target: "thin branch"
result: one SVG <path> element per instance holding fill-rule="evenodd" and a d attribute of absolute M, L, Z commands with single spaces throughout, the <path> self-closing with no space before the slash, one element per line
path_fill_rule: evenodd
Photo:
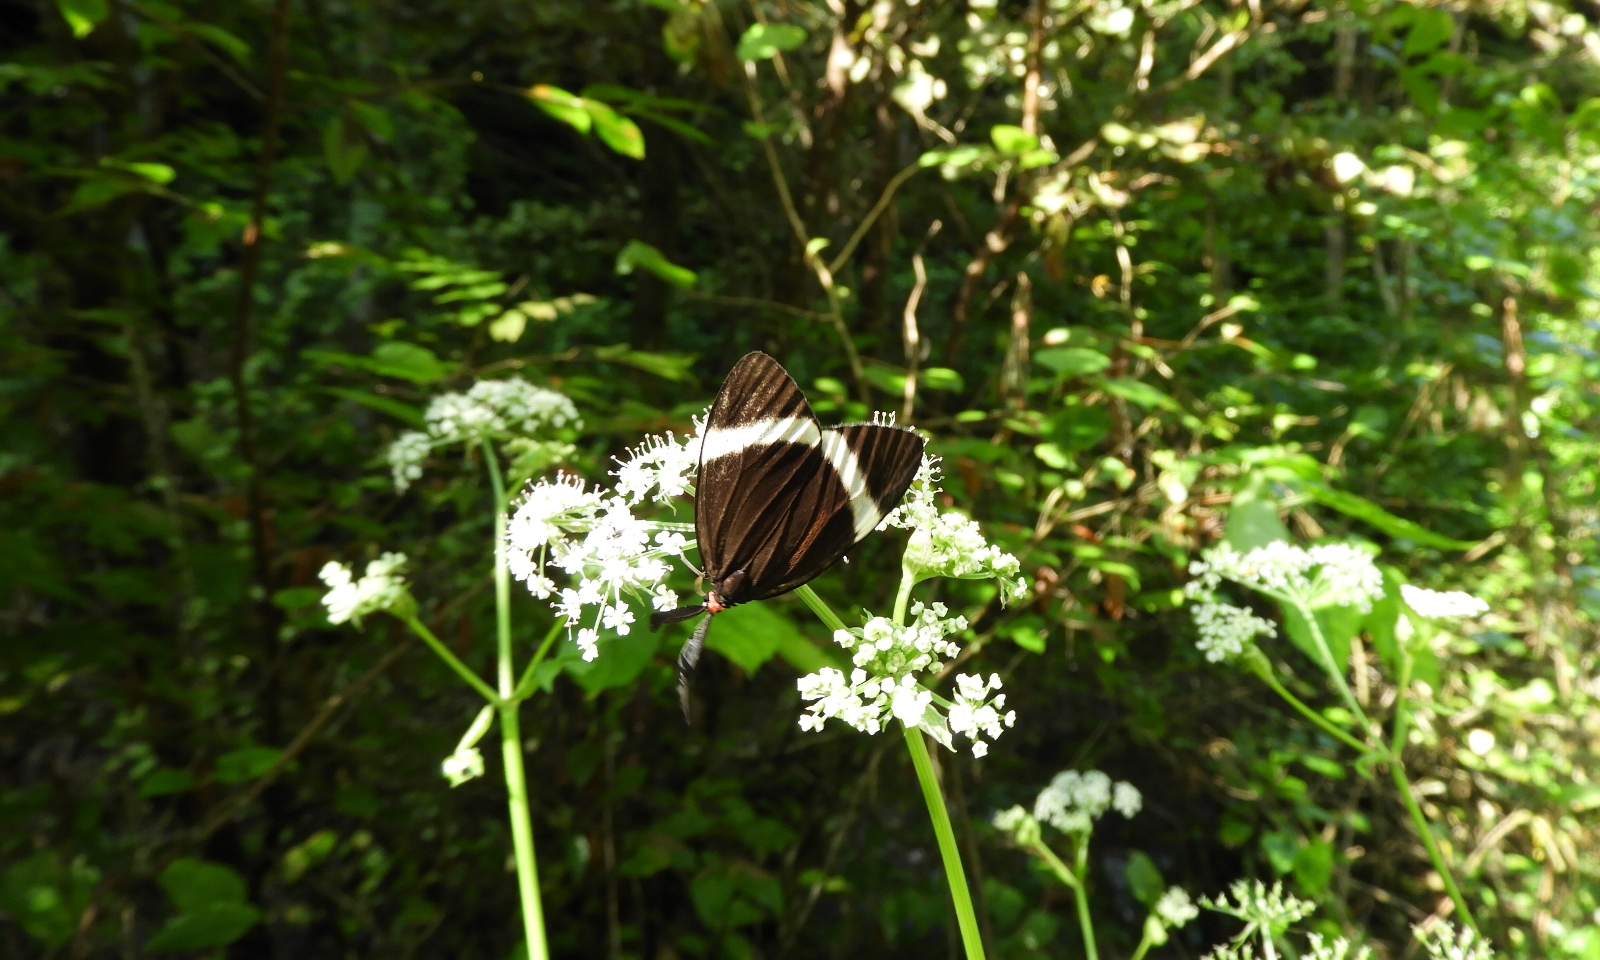
<path fill-rule="evenodd" d="M 774 310 L 806 319 L 817 320 L 827 318 L 824 314 L 780 302 L 756 298 L 712 294 L 691 290 L 686 292 L 689 298 L 732 306 L 739 306 Z"/>
<path fill-rule="evenodd" d="M 404 655 L 410 647 L 410 638 L 404 638 L 362 675 L 339 692 L 326 700 L 319 711 L 301 730 L 294 740 L 282 750 L 273 764 L 244 790 L 221 803 L 190 838 L 190 844 L 200 844 L 229 821 L 240 810 L 253 801 L 274 782 L 288 765 L 303 752 L 330 721 L 338 710 L 360 694 Z"/>
<path fill-rule="evenodd" d="M 922 168 L 916 163 L 908 166 L 895 175 L 886 186 L 878 201 L 858 226 L 839 253 L 828 265 L 830 273 L 838 273 L 843 267 L 860 242 L 878 218 L 887 208 L 898 188 L 908 179 Z"/>

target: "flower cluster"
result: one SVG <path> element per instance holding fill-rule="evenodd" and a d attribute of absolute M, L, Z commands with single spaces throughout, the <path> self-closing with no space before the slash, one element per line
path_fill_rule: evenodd
<path fill-rule="evenodd" d="M 911 622 L 903 626 L 886 617 L 872 617 L 862 628 L 837 630 L 833 639 L 851 653 L 855 668 L 848 678 L 842 671 L 828 667 L 798 680 L 798 690 L 808 705 L 800 721 L 803 729 L 819 730 L 828 718 L 837 718 L 871 735 L 883 730 L 890 715 L 909 725 L 920 726 L 947 748 L 952 748 L 952 733 L 970 737 L 974 756 L 986 756 L 988 744 L 1016 721 L 1014 711 L 1006 711 L 1000 676 L 957 676 L 955 700 L 944 704 L 944 714 L 934 707 L 934 695 L 920 686 L 915 675 L 938 669 L 960 652 L 957 644 L 946 638 L 967 628 L 965 617 L 947 617 L 947 608 L 939 602 L 926 606 L 919 602 L 910 606 Z"/>
<path fill-rule="evenodd" d="M 365 574 L 360 580 L 355 580 L 350 566 L 333 561 L 328 562 L 320 571 L 319 578 L 330 588 L 322 599 L 330 624 L 353 622 L 359 626 L 361 618 L 377 612 L 393 611 L 403 617 L 413 605 L 402 571 L 407 560 L 404 554 L 389 552 L 368 563 Z"/>
<path fill-rule="evenodd" d="M 1476 935 L 1471 929 L 1463 928 L 1458 931 L 1448 921 L 1437 921 L 1431 924 L 1414 928 L 1416 939 L 1431 960 L 1493 960 L 1494 952 L 1491 944 Z"/>
<path fill-rule="evenodd" d="M 1309 950 L 1301 956 L 1306 960 L 1370 960 L 1372 950 L 1365 946 L 1355 946 L 1343 937 L 1327 940 L 1320 933 L 1309 933 L 1307 937 Z"/>
<path fill-rule="evenodd" d="M 1036 798 L 1032 815 L 1036 820 L 1048 824 L 1065 833 L 1085 833 L 1092 830 L 1094 823 L 1113 807 L 1126 818 L 1134 817 L 1142 807 L 1142 797 L 1137 788 L 1126 782 L 1113 782 L 1109 776 L 1098 770 L 1083 772 L 1069 770 L 1058 773 Z"/>
<path fill-rule="evenodd" d="M 910 606 L 911 623 L 904 627 L 885 617 L 872 617 L 862 628 L 837 630 L 834 635 L 835 642 L 851 652 L 854 666 L 870 669 L 875 675 L 897 678 L 906 674 L 939 669 L 944 665 L 940 657 L 954 658 L 959 652 L 959 646 L 946 638 L 967 628 L 968 624 L 963 616 L 948 618 L 946 605 L 937 602 L 928 607 L 917 601 Z"/>
<path fill-rule="evenodd" d="M 1228 580 L 1275 598 L 1314 607 L 1337 605 L 1354 607 L 1363 612 L 1370 611 L 1372 603 L 1383 596 L 1383 577 L 1370 555 L 1352 544 L 1336 543 L 1302 548 L 1277 540 L 1242 554 L 1226 543 L 1207 551 L 1203 559 L 1190 564 L 1191 581 L 1186 590 L 1192 598 L 1210 599 L 1222 580 Z"/>
<path fill-rule="evenodd" d="M 624 460 L 618 459 L 619 466 L 616 472 L 616 492 L 630 504 L 638 504 L 654 491 L 653 499 L 659 502 L 672 500 L 691 492 L 690 478 L 698 471 L 703 421 L 696 420 L 696 436 L 680 441 L 669 431 L 665 437 L 649 437 Z"/>
<path fill-rule="evenodd" d="M 532 437 L 542 432 L 569 427 L 581 428 L 581 420 L 571 400 L 561 393 L 531 384 L 519 377 L 478 381 L 467 392 L 442 394 L 431 402 L 424 416 L 425 431 L 407 431 L 391 444 L 387 456 L 396 490 L 403 491 L 422 475 L 422 464 L 434 448 L 486 438 Z"/>
<path fill-rule="evenodd" d="M 1199 915 L 1199 909 L 1195 906 L 1186 890 L 1180 887 L 1171 887 L 1164 892 L 1155 905 L 1152 912 L 1167 929 L 1179 929 Z"/>
<path fill-rule="evenodd" d="M 1408 606 L 1420 616 L 1433 619 L 1444 618 L 1462 618 L 1482 615 L 1489 610 L 1489 605 L 1480 599 L 1460 591 L 1441 592 L 1403 584 L 1400 588 L 1401 595 Z"/>
<path fill-rule="evenodd" d="M 677 597 L 663 584 L 671 569 L 667 557 L 680 555 L 688 542 L 682 534 L 667 530 L 653 530 L 655 526 L 633 516 L 623 497 L 589 488 L 581 479 L 564 475 L 554 480 L 542 479 L 527 490 L 507 524 L 508 568 L 539 599 L 557 598 L 552 606 L 567 622 L 586 661 L 597 657 L 599 633 L 602 627 L 626 636 L 636 618 L 626 601 L 627 596 L 649 597 L 656 610 L 677 606 Z M 559 589 L 546 572 L 550 564 L 567 574 L 574 586 Z"/>
<path fill-rule="evenodd" d="M 962 579 L 996 579 L 1000 587 L 1002 603 L 1009 603 L 1024 599 L 1030 594 L 1029 584 L 1020 575 L 1020 563 L 1016 557 L 989 543 L 976 522 L 957 512 L 939 512 L 936 501 L 941 471 L 938 457 L 925 456 L 918 474 L 902 503 L 880 523 L 879 528 L 896 527 L 913 530 L 903 561 L 907 571 L 917 580 L 939 577 Z"/>
<path fill-rule="evenodd" d="M 1191 614 L 1199 633 L 1198 648 L 1211 663 L 1230 660 L 1242 654 L 1260 636 L 1272 637 L 1276 635 L 1275 625 L 1244 608 L 1204 599 L 1192 605 Z"/>
<path fill-rule="evenodd" d="M 1240 880 L 1232 884 L 1229 891 L 1232 901 L 1226 895 L 1218 898 L 1201 897 L 1200 906 L 1237 918 L 1246 924 L 1245 929 L 1237 935 L 1236 940 L 1243 941 L 1258 933 L 1268 937 L 1278 933 L 1289 925 L 1310 915 L 1316 909 L 1314 904 L 1283 892 L 1281 880 L 1277 882 L 1269 889 L 1259 880 L 1250 881 Z"/>

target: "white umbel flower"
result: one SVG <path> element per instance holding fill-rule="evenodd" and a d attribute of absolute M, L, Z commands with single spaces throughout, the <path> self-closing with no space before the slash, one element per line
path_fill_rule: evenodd
<path fill-rule="evenodd" d="M 365 575 L 359 580 L 354 580 L 351 567 L 330 560 L 320 571 L 319 578 L 330 588 L 322 599 L 330 624 L 353 622 L 359 625 L 361 618 L 374 613 L 401 609 L 411 601 L 402 571 L 406 562 L 405 554 L 385 553 L 367 565 Z"/>
<path fill-rule="evenodd" d="M 581 427 L 582 422 L 572 401 L 561 393 L 528 383 L 517 376 L 504 380 L 480 380 L 464 393 L 447 393 L 434 398 L 424 414 L 425 430 L 404 432 L 388 449 L 387 456 L 395 488 L 402 492 L 423 475 L 422 466 L 433 449 L 459 443 L 474 442 L 485 438 L 527 440 L 547 436 L 553 431 Z"/>
<path fill-rule="evenodd" d="M 1238 880 L 1230 886 L 1231 902 L 1227 895 L 1217 898 L 1201 897 L 1200 906 L 1235 917 L 1245 923 L 1245 928 L 1236 936 L 1236 940 L 1242 941 L 1263 931 L 1271 932 L 1309 916 L 1315 909 L 1315 904 L 1284 893 L 1281 880 L 1268 889 L 1261 881 Z"/>
<path fill-rule="evenodd" d="M 1186 890 L 1180 887 L 1169 887 L 1154 905 L 1153 913 L 1167 929 L 1179 929 L 1199 915 L 1199 911 L 1192 901 Z"/>
<path fill-rule="evenodd" d="M 1437 920 L 1429 925 L 1413 928 L 1417 940 L 1431 960 L 1491 960 L 1495 955 L 1491 944 L 1479 937 L 1469 928 L 1456 929 L 1449 921 Z"/>
<path fill-rule="evenodd" d="M 1192 579 L 1186 589 L 1193 599 L 1210 599 L 1223 579 L 1274 597 L 1315 607 L 1335 605 L 1354 607 L 1363 612 L 1370 611 L 1372 603 L 1383 596 L 1383 577 L 1369 553 L 1349 544 L 1324 544 L 1305 549 L 1279 540 L 1241 554 L 1226 542 L 1206 552 L 1201 560 L 1190 563 Z"/>
<path fill-rule="evenodd" d="M 1191 614 L 1200 635 L 1196 645 L 1210 662 L 1222 662 L 1239 656 L 1260 636 L 1272 637 L 1276 635 L 1275 625 L 1244 608 L 1228 604 L 1202 600 L 1191 606 Z"/>
<path fill-rule="evenodd" d="M 893 527 L 913 530 L 903 562 L 918 580 L 936 577 L 963 579 L 995 579 L 1000 587 L 1002 603 L 1010 603 L 1026 598 L 1030 593 L 1027 581 L 1020 576 L 1020 563 L 1015 556 L 989 543 L 978 524 L 959 512 L 939 512 L 936 498 L 940 492 L 941 469 L 938 456 L 925 455 L 919 472 L 900 505 L 881 522 L 878 529 Z"/>
<path fill-rule="evenodd" d="M 1485 601 L 1466 593 L 1458 591 L 1443 592 L 1402 584 L 1400 590 L 1402 597 L 1408 606 L 1420 616 L 1428 618 L 1464 618 L 1478 616 L 1488 612 L 1489 606 Z"/>
<path fill-rule="evenodd" d="M 1353 945 L 1343 937 L 1328 940 L 1318 933 L 1311 933 L 1307 936 L 1309 949 L 1302 957 L 1306 960 L 1370 960 L 1371 952 L 1369 947 Z"/>
<path fill-rule="evenodd" d="M 1058 773 L 1036 798 L 1032 815 L 1042 823 L 1046 823 L 1065 833 L 1083 833 L 1092 829 L 1093 823 L 1114 807 L 1125 817 L 1132 817 L 1142 806 L 1142 798 L 1136 788 L 1125 782 L 1114 783 L 1108 775 L 1097 770 L 1083 772 L 1068 770 Z"/>

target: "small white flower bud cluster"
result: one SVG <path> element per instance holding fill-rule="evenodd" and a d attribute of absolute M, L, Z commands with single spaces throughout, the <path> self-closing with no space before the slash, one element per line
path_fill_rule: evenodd
<path fill-rule="evenodd" d="M 375 613 L 402 609 L 412 602 L 402 571 L 407 560 L 404 554 L 389 552 L 368 563 L 365 574 L 360 580 L 355 580 L 350 566 L 333 561 L 328 562 L 320 571 L 319 578 L 330 588 L 322 599 L 330 623 L 337 624 L 349 621 L 359 624 L 362 617 Z"/>
<path fill-rule="evenodd" d="M 1196 645 L 1211 663 L 1230 660 L 1240 655 L 1260 636 L 1272 637 L 1276 635 L 1275 625 L 1244 608 L 1212 601 L 1201 601 L 1191 605 L 1191 614 L 1200 635 Z"/>
<path fill-rule="evenodd" d="M 1200 906 L 1232 916 L 1244 922 L 1247 927 L 1237 937 L 1241 940 L 1259 931 L 1271 931 L 1309 916 L 1315 909 L 1315 904 L 1284 893 L 1280 880 L 1269 889 L 1259 880 L 1250 881 L 1240 880 L 1231 884 L 1232 903 L 1226 895 L 1217 898 L 1201 897 Z"/>
<path fill-rule="evenodd" d="M 945 638 L 966 629 L 968 624 L 964 617 L 946 618 L 947 608 L 941 602 L 926 606 L 916 601 L 910 608 L 911 623 L 903 627 L 886 617 L 873 617 L 862 628 L 838 630 L 834 635 L 835 642 L 851 652 L 854 666 L 868 669 L 873 675 L 893 677 L 943 668 L 942 657 L 953 658 L 959 653 L 959 645 Z"/>
<path fill-rule="evenodd" d="M 1307 935 L 1309 950 L 1301 956 L 1306 960 L 1370 960 L 1371 952 L 1370 947 L 1353 945 L 1343 937 L 1327 940 L 1320 933 L 1310 933 Z"/>
<path fill-rule="evenodd" d="M 459 741 L 454 752 L 441 763 L 441 772 L 449 780 L 452 787 L 457 787 L 484 774 L 484 760 L 476 745 L 488 730 L 494 718 L 494 707 L 485 705 Z"/>
<path fill-rule="evenodd" d="M 1006 810 L 997 812 L 991 820 L 997 830 L 1009 835 L 1018 846 L 1027 847 L 1042 842 L 1042 831 L 1038 820 L 1021 805 L 1015 805 Z"/>
<path fill-rule="evenodd" d="M 1352 545 L 1340 543 L 1301 548 L 1282 541 L 1275 541 L 1242 554 L 1226 543 L 1206 552 L 1203 559 L 1190 563 L 1192 579 L 1186 589 L 1191 598 L 1209 599 L 1224 579 L 1274 597 L 1311 606 L 1341 605 L 1354 607 L 1363 612 L 1370 611 L 1372 603 L 1383 596 L 1383 578 L 1370 554 Z"/>
<path fill-rule="evenodd" d="M 1199 915 L 1199 909 L 1195 906 L 1186 890 L 1180 887 L 1169 887 L 1158 900 L 1153 909 L 1153 913 L 1167 929 L 1179 929 Z"/>
<path fill-rule="evenodd" d="M 1413 928 L 1416 939 L 1431 960 L 1492 960 L 1495 955 L 1491 944 L 1479 937 L 1469 928 L 1456 929 L 1449 921 L 1437 920 L 1431 924 Z"/>
<path fill-rule="evenodd" d="M 916 478 L 900 505 L 880 523 L 879 528 L 894 527 L 913 530 L 903 562 L 918 580 L 937 576 L 960 579 L 997 579 L 1003 604 L 1025 599 L 1030 593 L 1029 584 L 1020 575 L 1020 563 L 1016 557 L 989 543 L 976 522 L 957 512 L 939 512 L 936 497 L 941 491 L 939 457 L 926 455 Z"/>
<path fill-rule="evenodd" d="M 1114 782 L 1105 773 L 1095 770 L 1083 772 L 1068 770 L 1059 773 L 1037 796 L 1033 811 L 1034 818 L 1066 833 L 1084 833 L 1091 830 L 1094 823 L 1113 807 L 1126 818 L 1132 818 L 1142 808 L 1142 796 L 1132 784 L 1125 782 Z"/>
<path fill-rule="evenodd" d="M 519 377 L 478 381 L 467 392 L 442 394 L 431 402 L 424 416 L 426 431 L 407 431 L 391 444 L 387 456 L 396 490 L 403 491 L 422 476 L 422 464 L 434 448 L 486 438 L 534 437 L 546 430 L 581 426 L 581 420 L 571 400 L 561 393 L 531 384 Z"/>
<path fill-rule="evenodd" d="M 947 608 L 939 602 L 926 606 L 919 602 L 912 604 L 910 625 L 902 626 L 889 618 L 873 617 L 862 628 L 836 631 L 833 639 L 851 653 L 855 668 L 849 677 L 831 667 L 798 679 L 798 690 L 808 705 L 799 720 L 803 730 L 819 730 L 827 719 L 836 717 L 871 735 L 885 728 L 889 714 L 909 725 L 921 727 L 947 748 L 953 749 L 952 733 L 970 737 L 974 756 L 983 757 L 989 749 L 982 736 L 992 741 L 1016 721 L 1014 711 L 1005 712 L 1005 694 L 994 694 L 1003 686 L 997 673 L 988 679 L 966 675 L 956 677 L 956 695 L 943 714 L 934 704 L 933 694 L 920 686 L 915 674 L 938 670 L 959 653 L 959 646 L 946 638 L 967 628 L 965 617 L 947 617 Z"/>
<path fill-rule="evenodd" d="M 1458 591 L 1443 592 L 1402 584 L 1400 590 L 1403 600 L 1419 615 L 1426 618 L 1464 618 L 1478 616 L 1488 612 L 1489 606 L 1486 602 L 1469 594 Z"/>

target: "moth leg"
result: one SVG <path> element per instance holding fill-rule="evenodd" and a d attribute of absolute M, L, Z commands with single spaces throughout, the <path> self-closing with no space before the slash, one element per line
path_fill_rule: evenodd
<path fill-rule="evenodd" d="M 677 675 L 679 700 L 686 724 L 691 723 L 690 702 L 690 680 L 701 653 L 712 618 L 708 614 L 697 626 L 679 654 Z"/>

